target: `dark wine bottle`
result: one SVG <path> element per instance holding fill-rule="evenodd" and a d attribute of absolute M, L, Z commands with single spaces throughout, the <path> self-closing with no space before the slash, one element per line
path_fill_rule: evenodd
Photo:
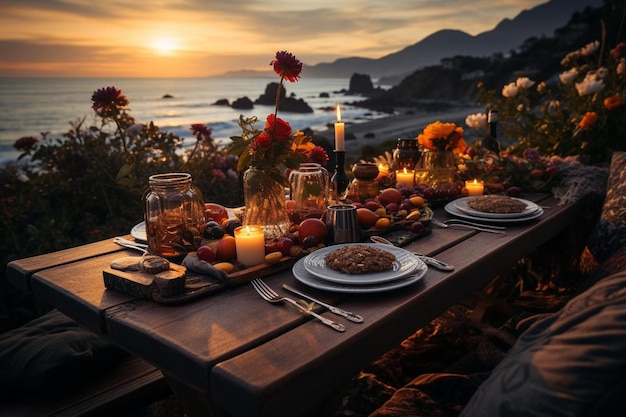
<path fill-rule="evenodd" d="M 347 188 L 349 181 L 349 179 L 345 172 L 345 151 L 335 151 L 336 157 L 336 165 L 335 170 L 331 178 L 331 195 L 330 199 L 335 203 L 337 203 L 342 200 L 343 200 L 344 194 Z"/>
<path fill-rule="evenodd" d="M 488 136 L 483 139 L 482 144 L 487 149 L 499 156 L 500 150 L 500 144 L 497 139 L 498 110 L 490 110 L 488 114 L 488 119 L 489 131 Z"/>

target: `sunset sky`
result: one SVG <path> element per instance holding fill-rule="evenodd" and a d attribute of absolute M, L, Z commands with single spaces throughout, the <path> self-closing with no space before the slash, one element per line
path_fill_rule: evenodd
<path fill-rule="evenodd" d="M 163 77 L 203 77 L 244 69 L 266 69 L 276 50 L 287 50 L 309 65 L 352 56 L 378 58 L 406 47 L 441 29 L 458 29 L 474 35 L 491 29 L 504 18 L 513 18 L 522 11 L 547 2 L 546 0 L 368 0 L 157 0 L 0 0 L 0 76 Z"/>

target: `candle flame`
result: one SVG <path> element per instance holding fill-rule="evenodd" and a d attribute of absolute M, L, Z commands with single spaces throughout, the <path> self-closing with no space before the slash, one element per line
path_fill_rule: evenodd
<path fill-rule="evenodd" d="M 337 118 L 337 122 L 341 122 L 341 113 L 339 104 L 338 103 L 336 108 Z"/>
<path fill-rule="evenodd" d="M 404 170 L 404 174 L 408 173 L 407 172 L 407 168 L 405 167 L 402 169 Z"/>
<path fill-rule="evenodd" d="M 474 184 L 478 184 L 477 179 L 474 179 Z"/>

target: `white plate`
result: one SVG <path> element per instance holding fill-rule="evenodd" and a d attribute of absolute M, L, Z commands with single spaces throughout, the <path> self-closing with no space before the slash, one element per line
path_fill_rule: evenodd
<path fill-rule="evenodd" d="M 537 210 L 527 216 L 514 218 L 489 218 L 473 216 L 466 213 L 458 209 L 455 205 L 455 201 L 451 201 L 453 202 L 448 203 L 444 208 L 448 213 L 456 217 L 476 222 L 501 223 L 512 223 L 523 222 L 535 219 L 541 216 L 544 212 L 542 208 L 538 206 Z"/>
<path fill-rule="evenodd" d="M 145 222 L 141 222 L 134 226 L 131 230 L 131 235 L 137 240 L 145 242 L 147 241 Z"/>
<path fill-rule="evenodd" d="M 459 210 L 469 215 L 476 217 L 482 217 L 490 219 L 519 218 L 533 215 L 540 207 L 533 202 L 518 198 L 512 198 L 526 204 L 526 208 L 522 212 L 516 213 L 493 213 L 483 212 L 473 209 L 466 204 L 468 200 L 476 197 L 463 197 L 453 201 L 455 207 Z"/>
<path fill-rule="evenodd" d="M 348 293 L 371 293 L 384 292 L 408 286 L 422 279 L 426 273 L 428 268 L 423 262 L 420 268 L 413 274 L 404 278 L 379 284 L 367 285 L 346 285 L 332 282 L 321 279 L 308 272 L 304 265 L 304 259 L 299 259 L 292 269 L 295 278 L 300 282 L 314 288 L 333 292 Z"/>
<path fill-rule="evenodd" d="M 304 266 L 308 272 L 319 278 L 336 283 L 354 285 L 370 285 L 395 280 L 404 277 L 413 273 L 424 263 L 413 254 L 403 249 L 394 246 L 372 243 L 352 243 L 329 246 L 315 251 L 304 258 Z M 392 270 L 362 274 L 349 274 L 338 271 L 326 266 L 325 259 L 325 255 L 342 247 L 356 245 L 373 246 L 392 253 L 395 255 L 396 259 Z"/>

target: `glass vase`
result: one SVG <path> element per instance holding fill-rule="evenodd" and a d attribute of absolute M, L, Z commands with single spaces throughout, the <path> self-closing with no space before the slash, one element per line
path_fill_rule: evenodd
<path fill-rule="evenodd" d="M 264 228 L 265 239 L 272 239 L 281 237 L 289 230 L 290 222 L 287 213 L 285 203 L 285 188 L 273 178 L 269 170 L 258 169 L 254 167 L 250 167 L 244 172 L 243 179 L 243 183 L 245 210 L 243 225 L 260 225 Z"/>
<path fill-rule="evenodd" d="M 421 160 L 419 166 L 420 166 L 416 173 L 416 182 L 421 183 L 425 183 L 436 189 L 444 184 L 453 182 L 456 169 L 456 156 L 450 151 L 439 151 L 425 150 L 422 154 Z"/>
<path fill-rule="evenodd" d="M 287 211 L 291 222 L 298 224 L 306 218 L 314 218 L 323 219 L 328 205 L 329 187 L 329 175 L 327 170 L 317 163 L 301 163 L 298 169 L 291 171 L 289 176 L 290 188 L 290 199 L 287 203 Z"/>

